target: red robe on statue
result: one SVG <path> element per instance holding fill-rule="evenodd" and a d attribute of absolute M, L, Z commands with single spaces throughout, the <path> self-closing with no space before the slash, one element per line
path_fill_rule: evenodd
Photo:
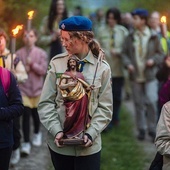
<path fill-rule="evenodd" d="M 86 88 L 90 86 L 84 81 L 84 77 L 82 73 L 78 72 L 77 72 L 76 76 L 74 76 L 69 72 L 66 71 L 62 76 L 60 80 L 65 79 L 68 81 L 70 79 L 74 80 L 72 81 L 77 81 L 77 84 L 71 91 L 67 90 L 61 90 L 62 95 L 64 99 L 64 103 L 66 107 L 66 118 L 64 124 L 64 131 L 65 138 L 81 138 L 82 134 L 82 133 L 85 129 L 88 123 L 89 123 L 88 106 L 89 99 L 88 98 L 88 93 L 86 92 Z"/>

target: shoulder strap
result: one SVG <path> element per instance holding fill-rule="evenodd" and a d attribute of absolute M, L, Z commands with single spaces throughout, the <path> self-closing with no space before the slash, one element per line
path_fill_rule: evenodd
<path fill-rule="evenodd" d="M 7 69 L 0 67 L 0 76 L 3 87 L 6 94 L 8 94 L 8 92 L 10 84 L 10 73 Z"/>

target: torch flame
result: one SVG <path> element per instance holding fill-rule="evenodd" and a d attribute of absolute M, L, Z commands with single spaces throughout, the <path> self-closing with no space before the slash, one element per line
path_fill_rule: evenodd
<path fill-rule="evenodd" d="M 23 26 L 24 25 L 17 25 L 15 29 L 12 30 L 13 37 L 14 36 L 16 36 L 18 34 L 19 30 L 22 30 Z"/>
<path fill-rule="evenodd" d="M 166 23 L 166 16 L 162 16 L 161 19 L 161 23 Z"/>
<path fill-rule="evenodd" d="M 30 11 L 27 13 L 28 17 L 28 19 L 32 19 L 34 14 L 34 11 L 32 11 L 34 10 Z"/>

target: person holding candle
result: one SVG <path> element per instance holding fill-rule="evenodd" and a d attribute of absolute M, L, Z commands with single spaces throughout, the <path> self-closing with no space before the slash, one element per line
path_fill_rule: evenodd
<path fill-rule="evenodd" d="M 109 64 L 102 60 L 98 65 L 98 60 L 103 53 L 98 43 L 94 39 L 92 29 L 92 23 L 90 19 L 82 16 L 74 16 L 60 21 L 59 27 L 61 30 L 61 40 L 62 44 L 68 52 L 57 55 L 51 60 L 41 95 L 40 101 L 38 107 L 38 112 L 42 123 L 48 131 L 48 136 L 47 141 L 51 156 L 51 157 L 55 170 L 67 170 L 65 169 L 74 170 L 76 169 L 81 170 L 100 170 L 101 140 L 101 132 L 104 130 L 111 120 L 112 114 L 112 93 L 110 77 L 111 79 L 111 72 Z M 84 77 L 85 81 L 90 85 L 94 85 L 89 102 L 89 115 L 90 121 L 82 137 L 85 144 L 84 145 L 62 146 L 59 143 L 64 135 L 64 124 L 67 112 L 64 104 L 64 100 L 61 93 L 60 88 L 61 75 L 65 72 L 70 55 L 75 55 L 80 63 L 80 70 Z"/>
<path fill-rule="evenodd" d="M 158 11 L 155 11 L 151 13 L 149 18 L 148 23 L 152 31 L 153 31 L 157 34 L 159 38 L 163 49 L 166 56 L 169 52 L 170 48 L 170 33 L 167 29 L 166 23 L 161 23 L 161 19 L 160 14 Z M 166 27 L 163 29 L 161 28 Z"/>
<path fill-rule="evenodd" d="M 12 51 L 7 49 L 8 37 L 5 31 L 1 28 L 0 29 L 0 66 L 6 68 L 14 73 L 14 75 L 17 80 L 17 81 L 19 84 L 25 82 L 28 77 L 28 76 L 26 72 L 25 68 L 22 62 L 18 56 L 14 53 L 12 56 L 11 52 Z M 20 130 L 20 119 L 19 117 L 14 119 L 13 126 L 14 132 L 13 130 L 14 142 L 13 151 L 10 163 L 14 165 L 15 164 L 20 160 L 20 149 L 19 151 L 21 135 Z M 11 62 L 13 65 L 12 69 L 11 67 Z M 15 47 L 15 44 L 14 45 Z"/>
<path fill-rule="evenodd" d="M 18 57 L 19 56 L 25 67 L 28 75 L 28 78 L 25 83 L 19 85 L 21 91 L 24 107 L 24 112 L 22 121 L 22 125 L 24 141 L 22 144 L 21 149 L 21 153 L 24 157 L 25 156 L 29 155 L 31 150 L 30 135 L 30 115 L 33 118 L 34 132 L 32 140 L 32 144 L 35 146 L 40 146 L 42 142 L 42 135 L 40 131 L 40 124 L 39 117 L 37 111 L 37 106 L 41 92 L 44 80 L 44 77 L 46 73 L 47 69 L 47 56 L 46 52 L 42 49 L 36 46 L 35 44 L 37 41 L 38 36 L 36 30 L 32 28 L 29 31 L 25 30 L 23 36 L 24 47 L 20 48 L 16 53 Z"/>
<path fill-rule="evenodd" d="M 167 29 L 167 27 L 166 22 L 162 23 L 161 20 L 160 13 L 157 11 L 155 11 L 151 13 L 149 18 L 149 22 L 148 22 L 150 27 L 152 31 L 156 33 L 158 36 L 162 47 L 164 52 L 165 57 L 168 57 L 170 54 L 169 55 L 170 45 L 170 33 Z M 159 67 L 158 71 L 159 77 L 162 70 L 163 69 L 164 71 L 164 61 Z M 159 82 L 158 87 L 159 89 L 158 92 L 162 87 L 163 82 L 159 79 L 158 80 Z M 161 110 L 162 106 L 161 108 L 158 102 L 158 118 L 159 118 Z M 163 76 L 165 75 L 160 75 Z"/>
<path fill-rule="evenodd" d="M 44 17 L 44 18 L 40 27 L 40 33 L 41 35 L 39 39 L 38 43 L 43 46 L 51 48 L 49 50 L 49 60 L 56 55 L 63 52 L 64 50 L 61 43 L 59 36 L 59 32 L 58 25 L 61 20 L 67 18 L 67 10 L 65 5 L 64 0 L 52 0 L 51 3 L 49 12 L 49 16 Z"/>
<path fill-rule="evenodd" d="M 28 77 L 24 66 L 22 63 L 22 62 L 19 57 L 15 54 L 11 58 L 11 54 L 9 49 L 7 49 L 8 37 L 5 31 L 1 28 L 0 29 L 0 66 L 1 66 L 8 69 L 14 73 L 15 76 L 18 82 L 21 83 L 25 82 Z M 11 63 L 13 63 L 13 69 L 11 70 Z M 10 60 L 13 59 L 13 61 Z"/>

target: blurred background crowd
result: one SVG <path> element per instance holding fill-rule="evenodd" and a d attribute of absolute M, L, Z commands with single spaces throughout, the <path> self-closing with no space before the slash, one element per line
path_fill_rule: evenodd
<path fill-rule="evenodd" d="M 159 118 L 162 105 L 169 100 L 169 95 L 166 99 L 162 97 L 166 92 L 163 91 L 164 83 L 168 81 L 169 75 L 162 77 L 163 73 L 160 71 L 157 76 L 152 72 L 155 65 L 164 70 L 169 68 L 168 64 L 163 63 L 164 59 L 169 56 L 170 42 L 170 34 L 168 31 L 170 24 L 169 20 L 170 10 L 167 5 L 168 1 L 140 0 L 139 1 L 133 0 L 129 1 L 125 0 L 100 0 L 96 1 L 88 0 L 85 1 L 81 0 L 44 0 L 40 1 L 36 0 L 25 1 L 21 0 L 0 0 L 0 28 L 4 30 L 6 34 L 0 30 L 0 36 L 5 37 L 5 44 L 4 49 L 10 49 L 10 51 L 5 52 L 1 50 L 1 55 L 5 55 L 10 52 L 11 54 L 11 49 L 10 42 L 12 38 L 12 31 L 18 24 L 23 24 L 23 28 L 16 38 L 16 56 L 20 57 L 25 68 L 25 76 L 24 80 L 18 81 L 22 76 L 17 77 L 17 68 L 14 69 L 22 94 L 24 100 L 25 112 L 22 121 L 23 141 L 21 150 L 27 157 L 31 151 L 29 132 L 30 125 L 28 121 L 29 115 L 32 115 L 34 123 L 34 136 L 31 144 L 37 146 L 41 146 L 42 142 L 42 135 L 40 131 L 40 124 L 36 109 L 48 64 L 51 59 L 56 55 L 65 51 L 62 46 L 59 37 L 60 33 L 58 27 L 60 21 L 74 15 L 80 15 L 88 17 L 93 21 L 93 30 L 95 37 L 100 43 L 106 54 L 106 59 L 111 67 L 112 73 L 113 95 L 114 93 L 113 102 L 114 110 L 112 121 L 104 132 L 108 132 L 113 127 L 118 127 L 120 123 L 120 118 L 119 114 L 122 100 L 122 92 L 125 100 L 130 100 L 133 96 L 135 107 L 135 111 L 139 114 L 136 116 L 137 136 L 137 140 L 144 140 L 147 128 L 152 143 L 156 135 L 156 124 Z M 16 164 L 20 159 L 20 141 L 14 149 L 14 152 L 11 160 L 12 164 Z M 27 11 L 34 10 L 31 26 L 35 29 L 30 28 L 28 33 L 28 26 Z M 140 48 L 140 36 L 138 37 L 139 32 L 146 34 L 146 39 L 143 35 L 143 44 Z M 135 62 L 131 56 L 134 49 L 130 44 L 135 45 L 136 66 Z M 146 73 L 150 68 L 149 77 L 143 73 L 145 69 L 144 62 L 146 62 Z M 153 41 L 152 34 L 147 30 L 151 30 L 153 34 L 157 36 L 159 44 L 155 38 Z M 30 49 L 37 44 L 34 53 L 30 54 Z M 16 129 L 19 129 L 19 124 L 20 120 L 16 120 Z M 138 69 L 139 74 L 134 78 L 135 69 Z M 148 97 L 146 102 L 142 95 L 144 94 Z M 135 42 L 131 39 L 130 35 L 134 35 Z M 162 16 L 166 17 L 164 21 L 160 22 Z M 16 140 L 21 140 L 20 133 Z M 147 104 L 146 110 L 142 107 Z M 134 79 L 135 83 L 129 83 Z M 30 88 L 32 87 L 38 88 L 37 90 Z M 146 121 L 145 113 L 148 113 Z M 157 102 L 161 96 L 161 101 Z M 148 50 L 147 46 L 152 47 Z M 154 59 L 149 56 L 155 56 Z M 37 73 L 39 77 L 37 80 Z M 41 62 L 41 68 L 39 66 Z M 24 71 L 19 69 L 18 71 Z"/>

